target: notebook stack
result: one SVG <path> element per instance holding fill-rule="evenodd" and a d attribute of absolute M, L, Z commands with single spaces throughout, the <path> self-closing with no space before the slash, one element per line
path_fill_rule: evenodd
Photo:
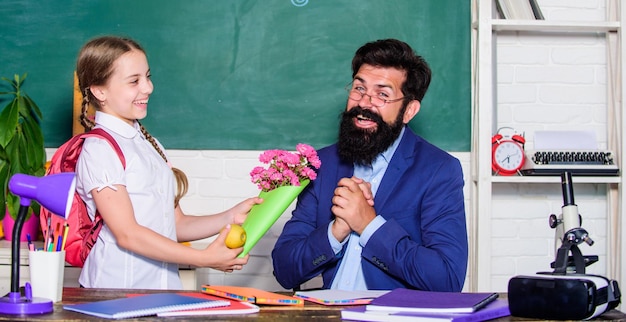
<path fill-rule="evenodd" d="M 347 320 L 370 321 L 391 321 L 395 322 L 410 321 L 453 321 L 457 322 L 484 321 L 510 315 L 507 300 L 497 299 L 498 293 L 470 293 L 448 292 L 434 292 L 403 289 L 396 289 L 372 300 L 369 305 L 343 309 L 341 313 L 342 319 Z"/>

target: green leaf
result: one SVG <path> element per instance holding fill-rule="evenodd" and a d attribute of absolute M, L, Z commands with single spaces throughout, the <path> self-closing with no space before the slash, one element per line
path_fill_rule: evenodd
<path fill-rule="evenodd" d="M 8 161 L 8 159 L 7 154 L 4 148 L 5 147 L 0 146 L 0 161 Z"/>
<path fill-rule="evenodd" d="M 19 172 L 23 172 L 22 167 L 21 158 L 19 148 L 19 139 L 17 135 L 6 145 L 7 158 L 9 161 L 10 167 L 11 169 L 9 175 L 12 175 Z"/>
<path fill-rule="evenodd" d="M 20 93 L 19 95 L 20 89 L 26 78 L 27 74 L 26 72 L 25 75 L 24 73 L 20 79 L 20 76 L 18 74 L 14 74 L 14 86 L 16 89 L 18 93 L 18 96 L 22 96 L 21 95 Z"/>
<path fill-rule="evenodd" d="M 13 80 L 10 79 L 5 77 L 1 77 L 0 79 L 1 79 L 6 82 L 12 85 L 12 87 L 14 83 Z"/>
<path fill-rule="evenodd" d="M 28 214 L 26 218 L 27 221 L 29 219 L 31 214 L 36 214 L 34 215 L 39 216 L 41 208 L 40 204 L 34 201 L 31 204 L 29 213 Z"/>
<path fill-rule="evenodd" d="M 26 94 L 25 93 L 24 97 L 26 104 L 29 106 L 29 110 L 33 116 L 36 120 L 39 125 L 43 119 L 43 115 L 40 109 L 36 103 Z"/>
<path fill-rule="evenodd" d="M 43 133 L 39 120 L 38 120 L 33 117 L 25 117 L 22 124 L 23 130 L 26 133 L 24 134 L 29 133 L 26 135 L 33 135 L 36 140 L 33 142 L 42 143 L 43 143 Z"/>
<path fill-rule="evenodd" d="M 43 148 L 44 142 L 43 134 L 39 125 L 34 121 L 36 120 L 25 118 L 22 127 L 22 136 L 25 141 L 27 141 L 26 148 L 26 153 L 29 157 L 28 163 L 29 173 L 37 171 L 44 167 L 46 159 L 45 149 Z"/>
<path fill-rule="evenodd" d="M 3 219 L 6 213 L 7 209 L 6 204 L 4 199 L 3 197 L 0 201 L 2 201 L 2 203 L 0 203 L 0 220 Z"/>
<path fill-rule="evenodd" d="M 3 187 L 0 190 L 0 218 L 4 218 L 6 211 L 6 197 L 5 197 L 8 193 L 8 184 L 9 172 L 10 168 L 8 162 L 0 161 L 0 187 Z"/>
<path fill-rule="evenodd" d="M 15 128 L 17 127 L 19 115 L 19 111 L 18 100 L 14 99 L 4 108 L 0 114 L 0 146 L 5 147 L 15 134 Z"/>
<path fill-rule="evenodd" d="M 30 168 L 34 163 L 34 156 L 31 152 L 31 148 L 30 150 L 27 139 L 24 136 L 23 132 L 18 132 L 16 139 L 17 143 L 16 145 L 17 153 L 17 157 L 19 161 L 19 172 L 22 173 L 31 174 Z M 18 167 L 14 167 L 14 170 L 18 171 Z"/>
<path fill-rule="evenodd" d="M 7 205 L 8 211 L 11 216 L 11 217 L 15 219 L 17 217 L 20 205 L 20 198 L 11 193 L 10 192 L 7 196 Z"/>

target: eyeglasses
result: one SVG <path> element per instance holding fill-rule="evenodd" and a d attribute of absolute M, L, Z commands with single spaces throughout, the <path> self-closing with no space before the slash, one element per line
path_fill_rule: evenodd
<path fill-rule="evenodd" d="M 386 93 L 382 92 L 379 92 L 373 95 L 367 94 L 365 88 L 358 86 L 353 87 L 353 83 L 349 83 L 344 89 L 348 91 L 349 97 L 348 95 L 349 99 L 356 101 L 360 101 L 363 97 L 367 95 L 371 104 L 375 107 L 380 108 L 384 107 L 388 103 L 393 103 L 409 97 L 407 96 L 395 99 L 386 99 Z"/>

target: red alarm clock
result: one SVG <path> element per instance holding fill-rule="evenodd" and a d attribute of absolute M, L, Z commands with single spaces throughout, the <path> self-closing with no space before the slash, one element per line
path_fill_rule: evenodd
<path fill-rule="evenodd" d="M 510 136 L 505 136 L 499 133 L 500 129 L 497 134 L 492 137 L 492 168 L 494 174 L 506 176 L 517 174 L 523 166 L 525 162 L 525 156 L 524 147 L 525 141 L 524 137 L 518 134 L 514 134 Z"/>

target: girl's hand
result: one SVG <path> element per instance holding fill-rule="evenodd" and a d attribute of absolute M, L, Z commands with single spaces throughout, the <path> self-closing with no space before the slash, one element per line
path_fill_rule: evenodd
<path fill-rule="evenodd" d="M 242 225 L 245 220 L 250 210 L 254 205 L 262 203 L 264 199 L 257 197 L 253 197 L 245 200 L 236 205 L 230 209 L 228 211 L 232 219 L 230 223 Z"/>
<path fill-rule="evenodd" d="M 243 247 L 232 249 L 226 247 L 225 242 L 226 237 L 231 227 L 227 227 L 220 232 L 216 239 L 203 250 L 205 261 L 203 261 L 203 267 L 207 267 L 226 272 L 232 272 L 235 270 L 241 270 L 248 261 L 249 254 L 242 258 L 236 257 L 243 251 Z"/>

